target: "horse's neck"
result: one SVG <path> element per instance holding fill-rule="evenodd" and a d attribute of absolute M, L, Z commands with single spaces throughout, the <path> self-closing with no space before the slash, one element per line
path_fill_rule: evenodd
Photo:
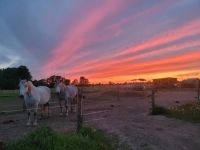
<path fill-rule="evenodd" d="M 59 84 L 61 83 L 57 82 L 55 83 L 55 87 L 59 86 Z"/>
<path fill-rule="evenodd" d="M 38 88 L 33 85 L 31 85 L 31 88 L 30 86 L 28 90 L 30 95 L 34 94 L 37 89 Z"/>
<path fill-rule="evenodd" d="M 61 92 L 65 92 L 66 88 L 66 87 L 63 83 L 61 84 L 60 85 L 60 90 Z"/>

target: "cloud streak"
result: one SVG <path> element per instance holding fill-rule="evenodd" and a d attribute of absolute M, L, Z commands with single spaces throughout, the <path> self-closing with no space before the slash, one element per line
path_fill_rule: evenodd
<path fill-rule="evenodd" d="M 48 61 L 48 62 L 45 69 L 53 68 L 61 64 L 62 64 L 70 57 L 74 54 L 75 55 L 78 49 L 79 49 L 85 45 L 86 45 L 87 42 L 86 37 L 87 39 L 87 34 L 95 28 L 109 13 L 109 15 L 111 14 L 118 10 L 123 4 L 123 2 L 118 0 L 112 1 L 114 0 L 108 0 L 103 3 L 101 7 L 100 5 L 98 8 L 91 11 L 91 10 L 85 13 L 86 15 L 84 20 L 81 19 L 78 23 L 73 26 L 75 27 L 73 27 L 70 35 L 68 37 L 68 34 L 57 48 L 53 50 L 52 54 L 51 54 L 53 58 Z"/>

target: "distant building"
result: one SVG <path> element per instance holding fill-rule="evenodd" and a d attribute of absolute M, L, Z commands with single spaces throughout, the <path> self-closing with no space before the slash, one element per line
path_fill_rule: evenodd
<path fill-rule="evenodd" d="M 178 83 L 177 78 L 173 78 L 169 77 L 167 78 L 165 78 L 153 79 L 153 84 L 158 88 L 167 88 L 176 87 L 174 86 Z"/>
<path fill-rule="evenodd" d="M 181 87 L 186 88 L 196 88 L 198 85 L 198 78 L 188 78 L 190 79 L 186 79 L 182 81 L 181 82 Z"/>

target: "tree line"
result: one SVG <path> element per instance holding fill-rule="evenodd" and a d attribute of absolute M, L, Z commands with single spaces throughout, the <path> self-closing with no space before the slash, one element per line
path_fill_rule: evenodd
<path fill-rule="evenodd" d="M 18 67 L 14 67 L 10 68 L 0 69 L 0 89 L 17 89 L 18 87 L 19 81 L 22 79 L 26 79 L 31 80 L 32 78 L 32 76 L 29 70 L 26 66 L 20 66 Z"/>
<path fill-rule="evenodd" d="M 50 78 L 37 80 L 32 80 L 32 76 L 29 70 L 26 66 L 20 66 L 18 67 L 14 67 L 10 68 L 0 69 L 0 90 L 8 90 L 17 89 L 20 80 L 23 79 L 31 80 L 35 86 L 47 86 L 51 88 L 53 88 L 56 81 L 62 81 L 67 85 L 71 83 L 76 85 L 87 85 L 89 84 L 89 80 L 83 76 L 80 77 L 79 82 L 78 79 L 75 79 L 71 82 L 70 79 L 67 79 L 61 76 L 57 76 L 55 75 L 48 77 Z"/>

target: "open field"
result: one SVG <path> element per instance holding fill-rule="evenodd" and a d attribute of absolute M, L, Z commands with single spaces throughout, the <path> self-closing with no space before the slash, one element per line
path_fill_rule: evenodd
<path fill-rule="evenodd" d="M 86 97 L 83 102 L 83 113 L 85 114 L 97 111 L 108 111 L 100 114 L 84 116 L 85 126 L 89 126 L 101 129 L 112 135 L 116 135 L 124 142 L 131 146 L 132 149 L 157 150 L 177 150 L 175 149 L 184 150 L 191 149 L 196 150 L 200 149 L 200 123 L 192 123 L 162 116 L 155 116 L 149 115 L 151 106 L 150 99 L 152 98 L 148 97 L 151 91 L 135 91 L 131 89 L 124 89 L 113 86 L 108 86 L 104 87 L 84 87 L 84 96 Z M 20 112 L 21 113 L 7 114 L 0 114 L 0 141 L 6 141 L 18 138 L 34 130 L 34 127 L 25 127 L 26 117 L 26 113 Z M 171 90 L 161 90 L 156 93 L 155 100 L 156 104 L 160 106 L 167 107 L 177 106 L 185 104 L 195 101 L 196 93 L 195 89 L 175 89 Z M 51 118 L 40 120 L 38 126 L 49 126 L 55 130 L 58 131 L 66 132 L 75 130 L 76 126 L 76 114 L 72 113 L 69 117 L 59 117 L 59 110 L 51 110 Z M 5 100 L 0 97 L 0 111 L 4 110 L 17 109 L 21 106 L 21 100 L 16 96 L 12 96 Z M 54 96 L 51 101 L 54 102 L 58 102 Z M 94 120 L 88 122 L 86 120 Z M 50 105 L 57 105 L 56 103 Z"/>

